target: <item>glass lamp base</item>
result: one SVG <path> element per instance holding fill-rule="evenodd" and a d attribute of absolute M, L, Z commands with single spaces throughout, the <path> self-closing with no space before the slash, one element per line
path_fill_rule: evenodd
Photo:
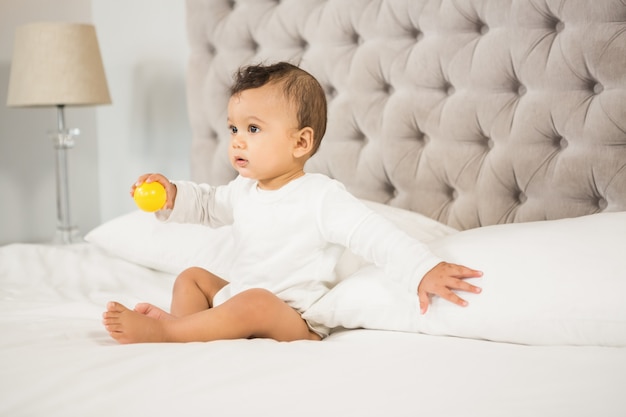
<path fill-rule="evenodd" d="M 56 231 L 53 241 L 53 243 L 59 245 L 76 243 L 85 242 L 81 235 L 80 237 L 79 231 L 77 227 L 63 228 L 58 227 Z"/>

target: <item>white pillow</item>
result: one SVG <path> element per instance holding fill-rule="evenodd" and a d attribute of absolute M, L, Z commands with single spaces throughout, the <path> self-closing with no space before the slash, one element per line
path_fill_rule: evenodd
<path fill-rule="evenodd" d="M 377 268 L 364 268 L 340 283 L 305 313 L 305 318 L 333 327 L 386 329 L 535 345 L 591 345 L 626 346 L 626 278 L 623 259 L 626 252 L 626 212 L 598 214 L 571 219 L 492 226 L 469 230 L 435 240 L 430 245 L 433 252 L 450 262 L 466 265 L 484 271 L 483 278 L 467 280 L 484 288 L 481 294 L 458 293 L 470 303 L 465 309 L 435 297 L 426 315 L 420 315 L 417 296 L 400 289 Z"/>
<path fill-rule="evenodd" d="M 233 244 L 230 225 L 214 229 L 205 226 L 173 223 L 164 223 L 157 220 L 153 214 L 137 210 L 113 219 L 94 229 L 85 236 L 85 240 L 102 248 L 108 252 L 134 263 L 154 269 L 176 274 L 191 266 L 203 267 L 226 279 L 232 257 Z M 413 236 L 424 241 L 428 241 L 458 231 L 420 214 L 374 202 L 362 201 L 370 208 L 386 217 Z M 336 267 L 339 277 L 346 277 L 367 263 L 364 260 L 346 250 Z"/>
<path fill-rule="evenodd" d="M 230 225 L 214 229 L 206 226 L 188 224 L 164 223 L 157 220 L 153 214 L 137 210 L 111 220 L 95 228 L 85 236 L 85 240 L 121 258 L 137 264 L 158 270 L 176 274 L 191 266 L 203 267 L 222 277 L 226 278 L 233 250 Z"/>

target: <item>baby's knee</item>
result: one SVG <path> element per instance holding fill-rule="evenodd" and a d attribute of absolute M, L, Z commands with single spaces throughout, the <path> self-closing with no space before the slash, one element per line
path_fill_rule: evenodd
<path fill-rule="evenodd" d="M 270 291 L 262 288 L 252 288 L 243 291 L 240 293 L 241 297 L 245 300 L 247 304 L 252 305 L 257 305 L 261 307 L 275 301 L 278 297 Z"/>
<path fill-rule="evenodd" d="M 249 316 L 254 317 L 260 317 L 265 313 L 266 313 L 279 302 L 282 303 L 282 300 L 278 299 L 278 297 L 270 291 L 262 288 L 253 288 L 241 292 L 238 296 L 241 305 Z"/>
<path fill-rule="evenodd" d="M 177 277 L 175 281 L 175 285 L 181 286 L 180 285 L 195 284 L 201 276 L 207 273 L 207 271 L 199 267 L 191 267 L 182 271 Z"/>
<path fill-rule="evenodd" d="M 186 269 L 182 271 L 179 275 L 180 276 L 195 276 L 200 274 L 204 274 L 208 273 L 208 271 L 200 267 L 193 266 Z"/>

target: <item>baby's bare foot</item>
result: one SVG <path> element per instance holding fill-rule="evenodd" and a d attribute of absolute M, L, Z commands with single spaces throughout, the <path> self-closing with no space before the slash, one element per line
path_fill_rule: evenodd
<path fill-rule="evenodd" d="M 159 320 L 170 320 L 176 318 L 169 313 L 168 313 L 160 308 L 148 303 L 140 303 L 135 306 L 134 311 L 151 318 Z"/>
<path fill-rule="evenodd" d="M 103 313 L 103 324 L 111 336 L 120 343 L 125 344 L 131 343 L 154 342 L 166 342 L 163 321 L 148 316 L 133 310 L 127 308 L 121 304 L 116 302 L 109 302 L 107 305 L 107 311 Z"/>

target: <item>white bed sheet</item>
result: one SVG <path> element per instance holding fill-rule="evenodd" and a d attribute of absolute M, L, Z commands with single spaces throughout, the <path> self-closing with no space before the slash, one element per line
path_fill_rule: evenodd
<path fill-rule="evenodd" d="M 162 416 L 166 415 L 265 416 L 502 416 L 626 416 L 626 348 L 527 346 L 448 337 L 368 330 L 338 331 L 322 342 L 280 343 L 268 340 L 242 340 L 205 343 L 117 345 L 102 328 L 99 320 L 106 301 L 114 299 L 130 305 L 147 300 L 167 308 L 174 275 L 155 271 L 118 259 L 87 243 L 67 247 L 15 244 L 0 248 L 0 416 Z"/>

